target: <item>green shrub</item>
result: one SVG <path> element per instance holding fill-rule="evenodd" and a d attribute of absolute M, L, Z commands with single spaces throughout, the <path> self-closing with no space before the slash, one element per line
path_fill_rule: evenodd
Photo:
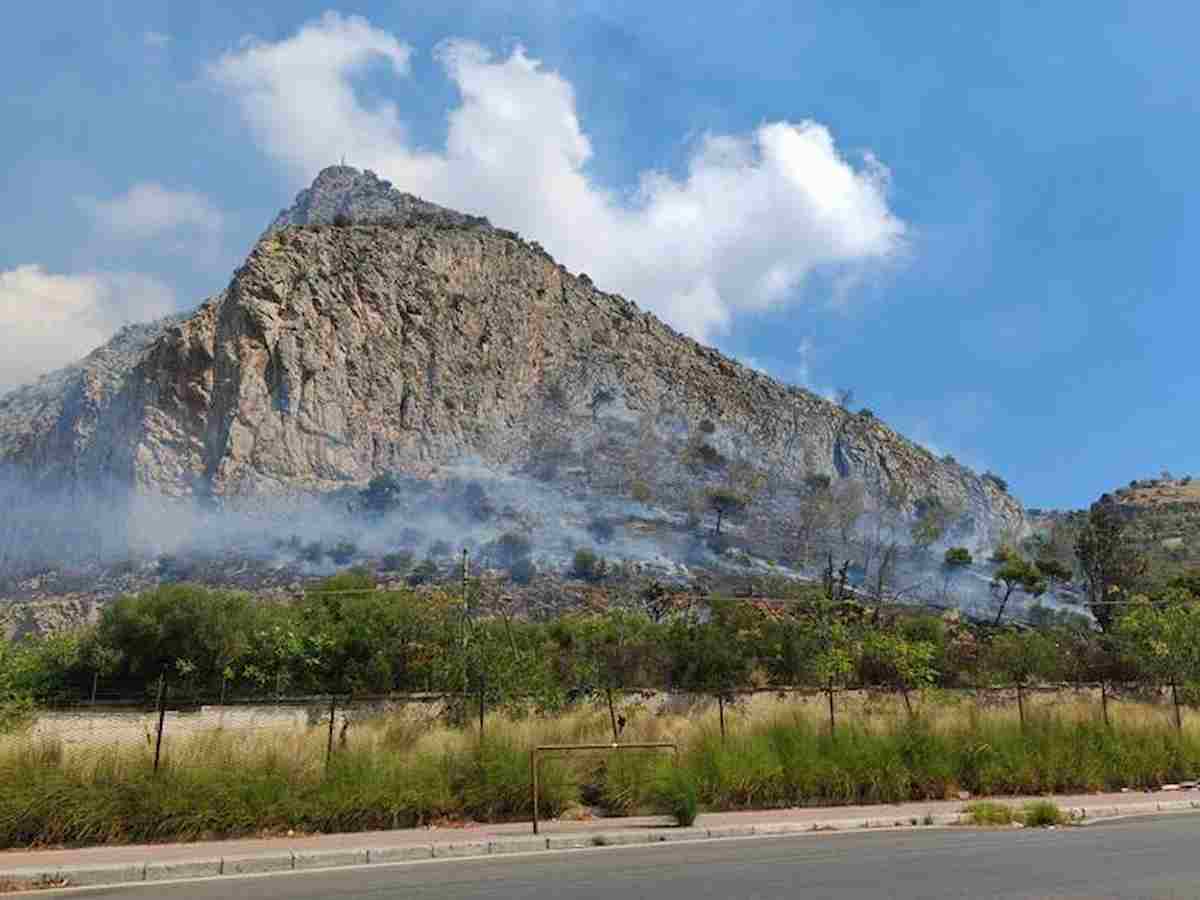
<path fill-rule="evenodd" d="M 971 565 L 973 561 L 972 555 L 968 548 L 959 546 L 950 548 L 945 551 L 944 558 L 944 564 L 949 568 L 958 568 Z"/>
<path fill-rule="evenodd" d="M 689 827 L 693 825 L 699 813 L 699 791 L 691 773 L 686 768 L 670 765 L 661 770 L 655 785 L 655 794 L 656 804 L 663 813 L 673 816 L 680 827 Z"/>
<path fill-rule="evenodd" d="M 1065 820 L 1065 816 L 1056 804 L 1048 800 L 1040 800 L 1026 804 L 1023 811 L 1024 824 L 1029 827 L 1047 827 L 1062 824 Z"/>
<path fill-rule="evenodd" d="M 417 586 L 430 583 L 438 577 L 439 571 L 436 561 L 431 558 L 426 558 L 415 567 L 409 575 L 407 579 L 410 586 Z"/>
<path fill-rule="evenodd" d="M 964 811 L 970 816 L 971 824 L 986 826 L 1001 826 L 1011 824 L 1015 818 L 1013 810 L 1006 804 L 990 801 L 979 801 L 969 804 Z"/>
<path fill-rule="evenodd" d="M 386 554 L 382 557 L 381 564 L 384 571 L 388 571 L 403 572 L 408 570 L 413 563 L 414 555 L 411 551 L 397 551 L 397 552 Z"/>
<path fill-rule="evenodd" d="M 579 548 L 574 555 L 571 573 L 574 577 L 588 581 L 597 581 L 603 579 L 607 573 L 607 563 L 605 559 L 599 556 L 593 551 L 587 548 Z"/>

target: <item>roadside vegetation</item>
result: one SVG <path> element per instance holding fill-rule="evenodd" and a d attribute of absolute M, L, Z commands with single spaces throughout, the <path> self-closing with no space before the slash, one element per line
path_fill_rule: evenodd
<path fill-rule="evenodd" d="M 538 744 L 608 741 L 610 720 L 604 704 L 588 704 L 549 717 L 488 715 L 481 738 L 477 724 L 456 727 L 398 713 L 359 724 L 326 766 L 326 728 L 214 731 L 167 742 L 160 772 L 153 772 L 153 747 L 148 744 L 66 746 L 59 741 L 10 736 L 0 740 L 0 847 L 185 840 L 268 834 L 331 832 L 477 821 L 525 820 L 531 814 L 528 748 Z M 1028 716 L 1023 727 L 1011 707 L 989 710 L 932 701 L 914 719 L 898 701 L 882 709 L 849 711 L 831 734 L 819 700 L 763 698 L 731 713 L 724 740 L 712 703 L 685 712 L 658 714 L 633 704 L 622 705 L 626 741 L 675 741 L 681 749 L 677 763 L 669 751 L 546 758 L 540 765 L 540 809 L 546 817 L 659 813 L 687 825 L 702 811 L 954 799 L 963 791 L 983 796 L 1145 788 L 1200 775 L 1200 724 L 1189 719 L 1180 733 L 1157 711 L 1126 702 L 1106 727 L 1091 704 L 1057 705 Z M 1046 824 L 1043 810 L 1025 814 L 1025 822 Z"/>
<path fill-rule="evenodd" d="M 549 816 L 657 812 L 688 824 L 700 811 L 945 799 L 954 797 L 1146 788 L 1200 777 L 1200 731 L 1190 710 L 1200 677 L 1200 580 L 1188 575 L 1154 580 L 1113 517 L 1098 513 L 1076 534 L 1074 557 L 1063 563 L 1060 542 L 994 550 L 999 615 L 976 622 L 884 601 L 847 587 L 847 568 L 829 563 L 823 581 L 755 601 L 648 591 L 628 604 L 534 621 L 513 616 L 503 605 L 484 609 L 471 579 L 459 590 L 380 590 L 370 572 L 352 569 L 285 601 L 176 584 L 108 603 L 94 627 L 0 645 L 0 846 L 194 839 L 282 832 L 326 832 L 460 821 L 525 819 L 530 815 L 529 748 L 546 743 L 674 741 L 680 753 L 598 754 L 544 761 L 539 807 Z M 334 694 L 342 703 L 383 695 L 402 701 L 391 711 L 334 730 L 328 726 L 212 730 L 168 737 L 157 773 L 153 732 L 142 743 L 66 742 L 38 726 L 58 706 L 87 702 L 101 682 L 107 692 L 151 709 L 158 695 L 176 706 Z M 1032 595 L 1080 571 L 1092 617 L 1041 610 L 1033 627 L 1004 622 L 1003 607 L 1017 591 Z M 436 716 L 416 719 L 402 700 L 414 691 L 436 699 Z M 601 560 L 584 553 L 573 561 L 581 578 L 602 579 Z M 972 558 L 963 547 L 944 553 L 947 582 Z M 528 558 L 527 546 L 516 540 L 502 544 L 512 563 Z M 736 516 L 737 504 L 723 499 L 711 509 L 719 517 Z M 665 694 L 688 702 L 657 709 L 647 698 Z M 1047 821 L 1045 809 L 1030 811 L 1026 820 Z"/>

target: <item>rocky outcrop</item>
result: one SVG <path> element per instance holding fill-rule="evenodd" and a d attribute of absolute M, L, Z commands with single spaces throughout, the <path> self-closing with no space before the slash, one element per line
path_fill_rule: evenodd
<path fill-rule="evenodd" d="M 869 416 L 855 415 L 797 387 L 785 386 L 672 330 L 627 300 L 600 290 L 585 276 L 573 276 L 540 249 L 513 234 L 392 190 L 373 176 L 338 166 L 324 172 L 266 232 L 226 290 L 191 314 L 123 335 L 72 369 L 0 399 L 0 461 L 48 482 L 107 480 L 173 496 L 204 496 L 222 500 L 360 485 L 385 470 L 422 476 L 453 460 L 471 457 L 489 464 L 521 468 L 551 458 L 585 471 L 596 459 L 625 460 L 628 478 L 650 478 L 663 502 L 684 501 L 680 486 L 742 461 L 786 483 L 817 474 L 861 480 L 876 498 L 903 484 L 910 502 L 931 496 L 964 511 L 984 534 L 1020 525 L 1021 508 L 992 482 L 936 457 Z M 699 446 L 712 458 L 708 468 L 670 463 Z"/>
<path fill-rule="evenodd" d="M 379 179 L 370 169 L 363 172 L 348 166 L 333 166 L 322 171 L 311 186 L 300 193 L 292 206 L 281 211 L 267 230 L 267 234 L 292 226 L 307 225 L 333 225 L 344 219 L 359 224 L 378 224 L 399 227 L 419 224 L 448 228 L 488 226 L 487 220 L 448 209 L 395 189 L 389 181 Z"/>

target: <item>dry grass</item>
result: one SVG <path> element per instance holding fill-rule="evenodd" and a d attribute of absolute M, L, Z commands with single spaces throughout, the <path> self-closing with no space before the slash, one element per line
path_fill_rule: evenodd
<path fill-rule="evenodd" d="M 1172 728 L 1169 708 L 1129 701 L 1110 703 L 1111 728 L 1101 723 L 1099 704 L 1082 697 L 1056 703 L 1031 696 L 1023 729 L 1013 706 L 956 702 L 932 693 L 918 701 L 914 719 L 894 696 L 864 694 L 839 697 L 837 731 L 830 735 L 825 697 L 762 695 L 726 709 L 727 737 L 722 741 L 715 703 L 623 703 L 624 741 L 676 741 L 681 747 L 677 765 L 668 753 L 593 754 L 542 762 L 540 804 L 549 816 L 588 806 L 617 814 L 679 811 L 681 796 L 713 810 L 949 798 L 964 789 L 978 795 L 1147 787 L 1200 774 L 1200 721 L 1187 714 L 1182 735 Z M 553 717 L 488 715 L 482 740 L 476 727 L 457 729 L 402 710 L 352 725 L 326 771 L 327 727 L 216 729 L 165 739 L 162 771 L 153 775 L 151 743 L 71 744 L 37 734 L 0 738 L 0 846 L 192 839 L 283 832 L 324 832 L 396 827 L 453 819 L 506 820 L 530 815 L 528 748 L 538 744 L 610 742 L 608 709 L 584 705 Z"/>

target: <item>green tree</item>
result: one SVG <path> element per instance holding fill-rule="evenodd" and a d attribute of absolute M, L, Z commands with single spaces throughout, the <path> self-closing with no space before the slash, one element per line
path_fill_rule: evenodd
<path fill-rule="evenodd" d="M 923 551 L 927 550 L 945 536 L 954 518 L 954 512 L 946 506 L 940 498 L 933 496 L 919 499 L 916 503 L 916 515 L 910 529 L 914 546 Z"/>
<path fill-rule="evenodd" d="M 906 635 L 893 630 L 884 631 L 874 630 L 867 635 L 862 647 L 863 659 L 862 665 L 878 677 L 890 684 L 902 694 L 908 714 L 913 715 L 910 692 L 933 686 L 939 674 L 934 662 L 939 654 L 937 645 L 930 641 L 909 639 Z"/>
<path fill-rule="evenodd" d="M 989 671 L 1004 682 L 1015 685 L 1017 691 L 1018 709 L 1022 726 L 1025 720 L 1023 693 L 1025 687 L 1034 682 L 1047 680 L 1058 674 L 1061 655 L 1059 647 L 1052 633 L 1040 630 L 1013 630 L 994 635 L 987 646 L 986 663 Z"/>
<path fill-rule="evenodd" d="M 973 561 L 972 555 L 967 547 L 958 546 L 946 549 L 943 559 L 943 565 L 948 569 L 952 569 L 956 570 L 970 566 Z"/>
<path fill-rule="evenodd" d="M 404 499 L 405 487 L 403 480 L 396 473 L 388 472 L 373 477 L 365 488 L 359 493 L 358 506 L 367 516 L 384 517 L 400 507 Z"/>
<path fill-rule="evenodd" d="M 1000 625 L 1008 603 L 1013 593 L 1019 590 L 1033 597 L 1039 597 L 1046 591 L 1046 581 L 1034 565 L 1014 554 L 1008 557 L 993 574 L 992 586 L 998 600 L 998 606 L 994 625 Z"/>
<path fill-rule="evenodd" d="M 734 516 L 744 511 L 750 502 L 747 495 L 734 489 L 726 487 L 709 488 L 705 493 L 705 499 L 708 506 L 716 515 L 715 534 L 718 538 L 721 533 L 721 526 L 724 518 Z"/>
<path fill-rule="evenodd" d="M 1069 581 L 1072 575 L 1071 569 L 1055 557 L 1039 557 L 1034 564 L 1036 568 L 1046 581 L 1047 585 L 1047 592 L 1053 593 L 1055 584 Z"/>
<path fill-rule="evenodd" d="M 1123 649 L 1133 657 L 1144 672 L 1160 683 L 1165 682 L 1171 684 L 1176 710 L 1176 725 L 1181 726 L 1177 689 L 1200 681 L 1200 608 L 1185 591 L 1175 589 L 1153 602 L 1138 596 L 1116 623 L 1116 636 Z"/>
<path fill-rule="evenodd" d="M 1087 601 L 1094 617 L 1102 630 L 1109 631 L 1118 617 L 1116 611 L 1119 607 L 1112 605 L 1111 601 L 1120 600 L 1122 595 L 1131 593 L 1148 569 L 1146 560 L 1128 535 L 1119 513 L 1108 504 L 1101 503 L 1092 506 L 1087 522 L 1077 533 L 1075 548 L 1087 595 Z"/>
<path fill-rule="evenodd" d="M 220 681 L 222 673 L 233 657 L 240 654 L 245 634 L 250 630 L 255 613 L 248 595 L 208 590 L 194 584 L 165 585 L 140 595 L 120 597 L 103 610 L 97 628 L 97 642 L 115 653 L 118 661 L 116 668 L 120 677 L 149 684 L 165 671 L 176 676 L 186 674 L 193 686 L 212 685 Z"/>

